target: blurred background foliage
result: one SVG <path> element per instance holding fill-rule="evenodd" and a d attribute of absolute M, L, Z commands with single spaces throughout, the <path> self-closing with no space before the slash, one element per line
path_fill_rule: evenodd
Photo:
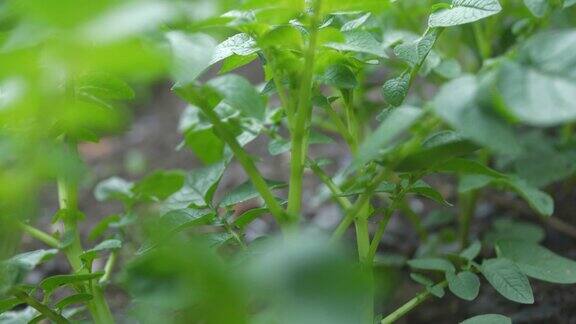
<path fill-rule="evenodd" d="M 18 249 L 21 240 L 20 223 L 37 219 L 41 191 L 59 179 L 82 184 L 90 172 L 70 143 L 98 142 L 101 138 L 120 135 L 129 129 L 134 118 L 132 107 L 146 100 L 154 85 L 174 79 L 181 84 L 193 83 L 210 67 L 210 74 L 225 73 L 256 62 L 264 64 L 259 89 L 265 94 L 273 94 L 272 75 L 263 53 L 271 53 L 288 89 L 295 91 L 304 68 L 303 60 L 306 38 L 305 1 L 295 0 L 201 0 L 179 1 L 139 0 L 129 1 L 107 0 L 89 1 L 67 0 L 8 0 L 0 2 L 0 260 L 9 259 Z M 318 232 L 283 239 L 260 238 L 239 254 L 229 253 L 217 239 L 229 241 L 234 238 L 202 235 L 192 239 L 173 234 L 182 216 L 163 217 L 176 209 L 170 198 L 193 180 L 204 179 L 202 194 L 191 199 L 199 206 L 193 221 L 211 223 L 216 216 L 201 209 L 211 206 L 214 191 L 229 160 L 223 144 L 193 107 L 186 108 L 180 124 L 184 144 L 208 167 L 192 172 L 159 170 L 132 184 L 118 178 L 95 189 L 98 200 L 121 200 L 127 212 L 104 219 L 104 230 L 113 222 L 117 228 L 134 225 L 136 241 L 131 251 L 139 255 L 122 270 L 123 286 L 134 299 L 130 313 L 143 323 L 158 323 L 175 314 L 174 323 L 354 323 L 364 315 L 364 301 L 373 288 L 352 260 L 350 250 L 329 246 Z M 394 105 L 393 98 L 383 98 L 380 88 L 385 81 L 400 75 L 414 63 L 399 58 L 396 45 L 418 41 L 426 29 L 430 8 L 441 1 L 324 0 L 319 41 L 323 49 L 318 54 L 314 72 L 317 84 L 353 91 L 362 124 L 373 125 L 383 106 Z M 490 94 L 494 74 L 490 70 L 502 59 L 484 60 L 516 51 L 517 42 L 530 38 L 535 30 L 575 28 L 575 6 L 562 11 L 527 7 L 522 1 L 502 0 L 503 13 L 484 22 L 489 52 L 484 58 L 471 25 L 447 29 L 423 64 L 416 89 L 406 98 L 408 103 L 419 107 L 432 100 L 441 84 L 481 70 L 485 79 L 475 81 L 474 86 Z M 467 133 L 477 120 L 464 119 L 451 126 L 496 152 L 494 159 L 499 170 L 508 171 L 541 188 L 573 176 L 576 153 L 572 131 L 574 116 L 567 122 L 546 118 L 552 112 L 545 110 L 537 121 L 516 112 L 517 101 L 498 117 L 514 135 L 511 145 L 502 144 L 506 139 L 492 137 L 484 143 L 484 134 Z M 255 139 L 264 127 L 278 124 L 278 116 L 272 112 L 277 102 L 261 99 L 267 115 L 258 116 L 262 125 L 240 126 L 247 143 Z M 521 56 L 521 64 L 538 63 L 537 49 L 543 44 L 536 39 Z M 426 249 L 454 234 L 442 232 L 420 247 L 418 253 L 426 256 Z M 378 287 L 384 293 L 395 288 L 395 271 Z M 462 89 L 445 88 L 434 100 L 438 104 Z M 243 188 L 240 199 L 228 198 L 234 203 L 255 195 L 253 188 Z M 378 272 L 403 259 L 399 256 L 388 256 Z M 335 126 L 322 124 L 323 114 L 314 123 L 328 134 Z M 276 137 L 276 153 L 286 152 L 286 143 Z M 160 243 L 148 253 L 134 246 Z M 324 96 L 317 95 L 315 105 L 323 105 Z M 576 61 L 564 61 L 566 68 Z M 565 40 L 574 43 L 573 34 Z M 211 164 L 223 160 L 222 165 Z"/>

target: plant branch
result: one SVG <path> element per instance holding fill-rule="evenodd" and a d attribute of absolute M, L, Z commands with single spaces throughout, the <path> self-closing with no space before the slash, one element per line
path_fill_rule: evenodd
<path fill-rule="evenodd" d="M 49 234 L 42 231 L 34 227 L 24 223 L 20 222 L 19 221 L 18 226 L 23 232 L 53 248 L 59 248 L 60 246 L 60 241 L 55 238 Z"/>
<path fill-rule="evenodd" d="M 23 302 L 27 304 L 52 321 L 58 324 L 66 324 L 70 323 L 66 318 L 51 309 L 47 306 L 42 303 L 22 290 L 14 289 L 10 293 Z"/>
<path fill-rule="evenodd" d="M 262 176 L 256 167 L 253 160 L 238 142 L 235 136 L 227 128 L 220 119 L 216 112 L 209 108 L 203 105 L 198 105 L 214 126 L 216 131 L 231 149 L 239 162 L 249 177 L 252 183 L 263 199 L 272 214 L 281 226 L 287 225 L 295 220 L 289 217 L 276 199 Z"/>
<path fill-rule="evenodd" d="M 390 314 L 381 320 L 381 324 L 390 324 L 395 322 L 402 317 L 408 313 L 413 309 L 421 304 L 428 299 L 432 294 L 426 290 L 420 293 Z M 444 287 L 448 284 L 444 281 L 438 284 Z"/>

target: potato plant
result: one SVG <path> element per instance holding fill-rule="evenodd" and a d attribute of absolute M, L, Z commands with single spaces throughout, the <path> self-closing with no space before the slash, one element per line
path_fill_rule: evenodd
<path fill-rule="evenodd" d="M 6 0 L 0 4 L 0 322 L 11 323 L 396 323 L 432 299 L 451 294 L 467 303 L 475 303 L 482 289 L 494 289 L 503 300 L 527 305 L 536 302 L 530 280 L 567 285 L 576 284 L 576 262 L 544 247 L 548 226 L 569 234 L 571 226 L 555 218 L 554 193 L 557 186 L 572 188 L 576 166 L 576 1 L 570 0 L 396 0 L 246 0 L 136 1 Z M 154 83 L 171 83 L 171 93 L 187 105 L 172 131 L 181 133 L 182 142 L 174 149 L 192 151 L 189 169 L 156 169 L 137 177 L 111 177 L 93 185 L 89 164 L 83 162 L 83 144 L 122 135 L 136 118 L 129 107 L 146 101 Z M 383 298 L 384 282 L 410 280 L 422 287 L 412 298 Z M 122 206 L 118 213 L 100 216 L 82 208 L 87 187 L 101 204 Z M 459 323 L 512 323 L 511 314 L 468 314 Z M 399 219 L 403 233 L 415 233 L 417 245 L 406 252 L 388 226 Z M 232 188 L 222 185 L 231 172 L 242 170 L 245 181 Z M 58 196 L 58 209 L 51 211 L 51 226 L 46 223 L 46 196 Z M 42 267 L 51 262 L 67 263 L 68 273 L 46 273 Z M 542 225 L 507 216 L 514 213 L 540 221 Z M 329 222 L 320 220 L 320 209 L 328 207 Z M 23 238 L 37 240 L 35 244 L 21 244 Z M 487 212 L 485 204 L 499 204 Z M 249 79 L 246 70 L 260 75 Z"/>

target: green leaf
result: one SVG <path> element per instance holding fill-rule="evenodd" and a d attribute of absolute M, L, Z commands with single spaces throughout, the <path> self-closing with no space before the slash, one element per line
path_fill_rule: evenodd
<path fill-rule="evenodd" d="M 479 254 L 481 251 L 482 246 L 480 241 L 475 241 L 460 253 L 459 255 L 464 258 L 470 261 L 474 260 Z"/>
<path fill-rule="evenodd" d="M 520 146 L 514 132 L 513 128 L 497 116 L 486 109 L 481 108 L 477 102 L 476 98 L 478 89 L 478 85 L 475 77 L 471 76 L 465 76 L 453 80 L 442 86 L 439 92 L 433 101 L 433 108 L 436 114 L 449 124 L 453 128 L 465 137 L 498 153 L 506 155 L 518 155 Z"/>
<path fill-rule="evenodd" d="M 408 192 L 417 194 L 424 197 L 428 198 L 440 204 L 449 207 L 453 205 L 445 200 L 441 193 L 423 181 L 419 179 L 408 191 Z"/>
<path fill-rule="evenodd" d="M 410 106 L 402 106 L 391 110 L 386 116 L 379 127 L 371 134 L 366 139 L 361 145 L 357 157 L 353 163 L 353 168 L 357 168 L 376 158 L 382 154 L 382 150 L 412 125 L 422 114 L 421 109 Z"/>
<path fill-rule="evenodd" d="M 46 249 L 38 250 L 19 254 L 8 259 L 7 262 L 17 265 L 20 268 L 27 271 L 33 270 L 36 266 L 53 258 L 59 251 L 55 249 L 44 250 Z"/>
<path fill-rule="evenodd" d="M 540 18 L 544 16 L 551 8 L 551 4 L 549 0 L 523 0 L 524 3 L 528 8 L 533 15 Z"/>
<path fill-rule="evenodd" d="M 208 128 L 200 129 L 191 129 L 185 133 L 185 143 L 203 163 L 208 164 L 216 163 L 222 159 L 224 155 L 225 144 L 214 132 L 212 125 Z"/>
<path fill-rule="evenodd" d="M 237 204 L 254 198 L 259 197 L 259 193 L 253 185 L 251 181 L 246 181 L 225 195 L 218 205 L 222 207 L 229 207 Z M 277 189 L 286 187 L 288 185 L 284 182 L 274 181 L 270 180 L 266 180 L 267 185 L 271 189 Z"/>
<path fill-rule="evenodd" d="M 478 315 L 461 322 L 461 324 L 512 324 L 512 320 L 509 318 L 505 316 L 497 314 L 485 314 L 483 315 Z"/>
<path fill-rule="evenodd" d="M 495 220 L 493 225 L 493 229 L 486 234 L 485 241 L 494 244 L 501 240 L 520 240 L 528 243 L 531 242 L 537 243 L 542 241 L 545 237 L 545 231 L 539 226 L 534 224 L 505 218 Z"/>
<path fill-rule="evenodd" d="M 433 135 L 423 143 L 421 148 L 413 153 L 407 155 L 396 165 L 396 170 L 402 172 L 411 172 L 430 169 L 435 169 L 440 165 L 442 166 L 460 156 L 470 154 L 478 150 L 478 146 L 468 140 L 464 139 L 455 132 L 441 132 Z"/>
<path fill-rule="evenodd" d="M 424 270 L 438 271 L 447 272 L 455 272 L 455 268 L 453 264 L 447 260 L 438 258 L 419 258 L 413 259 L 408 261 L 407 264 L 411 267 L 415 269 Z"/>
<path fill-rule="evenodd" d="M 342 64 L 334 64 L 327 67 L 323 73 L 317 77 L 317 82 L 323 84 L 341 89 L 352 89 L 357 87 L 358 83 L 354 74 L 348 67 Z"/>
<path fill-rule="evenodd" d="M 88 263 L 97 258 L 99 254 L 105 251 L 112 250 L 116 250 L 122 248 L 122 241 L 115 239 L 109 239 L 111 240 L 106 240 L 100 243 L 93 248 L 83 252 L 80 256 L 81 259 Z"/>
<path fill-rule="evenodd" d="M 66 285 L 74 284 L 86 281 L 97 279 L 101 277 L 105 273 L 101 272 L 93 272 L 95 273 L 83 274 L 59 275 L 53 276 L 45 279 L 40 282 L 39 286 L 44 290 L 46 294 L 50 294 L 59 287 Z"/>
<path fill-rule="evenodd" d="M 167 230 L 172 233 L 182 230 L 184 228 L 188 228 L 194 226 L 205 224 L 209 224 L 215 216 L 215 214 L 212 210 L 204 209 L 186 208 L 186 209 L 173 210 L 164 215 L 160 218 L 161 224 L 166 227 Z"/>
<path fill-rule="evenodd" d="M 487 166 L 476 161 L 460 158 L 456 158 L 447 161 L 441 164 L 434 168 L 435 171 L 442 172 L 454 172 L 460 174 L 467 174 L 480 175 L 485 176 L 491 179 L 496 178 L 506 178 L 506 175 L 492 169 Z"/>
<path fill-rule="evenodd" d="M 253 221 L 263 215 L 270 212 L 268 208 L 254 208 L 245 212 L 239 216 L 234 220 L 233 224 L 241 229 L 243 229 Z"/>
<path fill-rule="evenodd" d="M 385 100 L 392 106 L 397 107 L 401 105 L 408 94 L 410 78 L 410 73 L 403 73 L 402 75 L 396 78 L 388 80 L 384 84 L 382 88 L 382 92 Z"/>
<path fill-rule="evenodd" d="M 381 43 L 378 42 L 369 32 L 365 31 L 357 30 L 352 30 L 354 31 L 344 32 L 345 42 L 343 43 L 337 43 L 333 42 L 327 43 L 324 46 L 341 51 L 370 54 L 382 58 L 386 58 L 387 56 Z"/>
<path fill-rule="evenodd" d="M 217 45 L 214 51 L 214 55 L 210 63 L 213 64 L 231 57 L 235 55 L 240 56 L 251 56 L 258 51 L 255 40 L 247 34 L 243 33 L 239 33 L 230 37 L 223 42 Z"/>
<path fill-rule="evenodd" d="M 525 274 L 530 277 L 548 282 L 564 284 L 572 284 L 576 283 L 576 261 L 571 260 L 558 255 L 547 249 L 535 243 L 524 241 L 512 240 L 508 239 L 497 242 L 497 251 L 499 256 L 512 260 L 520 269 Z"/>
<path fill-rule="evenodd" d="M 182 188 L 184 184 L 184 174 L 180 171 L 157 171 L 137 182 L 132 189 L 132 191 L 138 198 L 164 200 Z"/>
<path fill-rule="evenodd" d="M 93 297 L 91 294 L 83 293 L 77 293 L 79 294 L 74 294 L 66 297 L 56 302 L 55 307 L 57 309 L 62 310 L 68 306 L 74 304 L 85 303 L 93 299 Z"/>
<path fill-rule="evenodd" d="M 265 108 L 264 101 L 256 90 L 248 80 L 238 75 L 230 74 L 213 79 L 208 82 L 209 87 L 210 86 L 222 95 L 224 102 L 236 109 L 245 117 L 251 117 L 259 120 L 263 120 L 265 116 Z"/>
<path fill-rule="evenodd" d="M 527 277 L 523 274 L 516 264 L 509 260 L 502 258 L 485 260 L 481 265 L 481 272 L 491 285 L 504 297 L 512 301 L 525 304 L 530 304 L 534 303 L 534 299 L 531 287 Z"/>
<path fill-rule="evenodd" d="M 576 120 L 576 66 L 574 62 L 576 58 L 576 31 L 572 29 L 543 32 L 533 37 L 520 48 L 517 61 L 508 60 L 503 62 L 498 78 L 497 85 L 508 112 L 522 122 L 530 125 L 546 127 L 570 122 Z"/>
<path fill-rule="evenodd" d="M 345 32 L 353 30 L 358 28 L 365 24 L 366 21 L 370 18 L 372 14 L 368 12 L 357 18 L 352 20 L 347 21 L 346 23 L 342 25 L 341 30 L 341 31 Z"/>
<path fill-rule="evenodd" d="M 206 167 L 196 169 L 188 173 L 185 179 L 184 186 L 178 191 L 168 198 L 166 202 L 170 209 L 181 209 L 191 206 L 200 207 L 211 206 L 214 194 L 227 166 L 227 162 L 223 161 L 218 163 L 210 165 Z"/>
<path fill-rule="evenodd" d="M 258 58 L 258 54 L 250 54 L 252 55 L 245 56 L 237 55 L 233 55 L 229 57 L 224 60 L 218 74 L 224 74 L 232 71 L 241 67 L 249 64 Z"/>
<path fill-rule="evenodd" d="M 439 29 L 432 28 L 428 30 L 422 37 L 409 41 L 404 42 L 394 47 L 394 54 L 399 58 L 407 62 L 412 67 L 414 67 L 422 65 L 428 56 L 432 49 L 438 37 L 439 33 Z"/>
<path fill-rule="evenodd" d="M 92 241 L 98 238 L 104 234 L 105 232 L 112 224 L 117 223 L 121 221 L 121 216 L 116 214 L 115 214 L 104 217 L 97 224 L 93 226 L 88 236 L 88 239 Z"/>
<path fill-rule="evenodd" d="M 530 206 L 533 209 L 541 215 L 546 216 L 551 216 L 554 211 L 554 200 L 548 194 L 529 184 L 525 181 L 521 179 L 517 178 L 512 178 L 505 183 L 519 194 Z"/>
<path fill-rule="evenodd" d="M 85 75 L 77 79 L 75 85 L 75 95 L 80 97 L 81 99 L 85 99 L 93 101 L 106 100 L 126 100 L 134 98 L 134 92 L 128 84 L 122 80 L 112 75 L 100 73 L 94 73 Z"/>
<path fill-rule="evenodd" d="M 116 177 L 112 177 L 97 184 L 94 190 L 94 195 L 97 201 L 103 201 L 116 200 L 125 201 L 129 201 L 132 197 L 132 190 L 133 184 L 121 178 Z"/>
<path fill-rule="evenodd" d="M 172 67 L 172 74 L 176 82 L 180 86 L 184 86 L 195 81 L 200 74 L 204 72 L 211 64 L 216 45 L 214 40 L 210 36 L 203 34 L 188 34 L 178 31 L 171 31 L 166 34 L 172 53 L 173 60 Z"/>
<path fill-rule="evenodd" d="M 469 271 L 464 271 L 457 274 L 455 274 L 452 272 L 447 272 L 446 277 L 448 282 L 448 286 L 451 292 L 455 294 L 458 297 L 469 301 L 473 300 L 478 296 L 480 287 L 480 281 L 477 275 Z"/>
<path fill-rule="evenodd" d="M 499 0 L 453 0 L 452 5 L 448 8 L 436 11 L 430 15 L 428 23 L 429 27 L 447 27 L 465 24 L 477 21 L 499 13 L 503 9 L 498 1 Z"/>
<path fill-rule="evenodd" d="M 19 305 L 23 304 L 25 303 L 21 301 L 17 298 L 13 297 L 12 298 L 2 299 L 0 301 L 0 314 L 2 314 L 10 310 Z"/>

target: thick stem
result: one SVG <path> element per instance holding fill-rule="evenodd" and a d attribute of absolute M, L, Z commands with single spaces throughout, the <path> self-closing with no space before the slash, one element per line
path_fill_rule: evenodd
<path fill-rule="evenodd" d="M 302 185 L 304 170 L 305 159 L 308 151 L 307 139 L 310 128 L 312 109 L 311 95 L 312 91 L 315 55 L 318 35 L 317 36 L 321 4 L 321 0 L 315 0 L 313 4 L 313 10 L 310 23 L 310 35 L 308 47 L 305 55 L 304 68 L 302 76 L 300 81 L 301 85 L 298 98 L 298 104 L 294 124 L 290 125 L 292 134 L 291 153 L 291 164 L 289 188 L 288 206 L 287 210 L 290 217 L 299 217 L 302 203 Z"/>
<path fill-rule="evenodd" d="M 40 313 L 50 320 L 58 324 L 66 324 L 70 323 L 66 318 L 51 309 L 23 291 L 19 290 L 13 290 L 11 294 L 20 300 L 35 309 Z"/>
<path fill-rule="evenodd" d="M 64 220 L 65 231 L 72 237 L 72 240 L 66 248 L 64 248 L 64 252 L 71 266 L 75 272 L 85 271 L 82 264 L 80 257 L 83 252 L 78 229 L 76 217 L 78 210 L 77 184 L 73 181 L 63 177 L 58 180 L 58 187 L 59 205 L 60 209 L 67 211 Z M 82 288 L 89 292 L 94 297 L 88 304 L 88 308 L 96 324 L 105 324 L 114 323 L 114 320 L 101 288 L 97 282 L 93 281 Z M 69 141 L 68 144 L 71 154 L 78 155 L 76 142 Z"/>

